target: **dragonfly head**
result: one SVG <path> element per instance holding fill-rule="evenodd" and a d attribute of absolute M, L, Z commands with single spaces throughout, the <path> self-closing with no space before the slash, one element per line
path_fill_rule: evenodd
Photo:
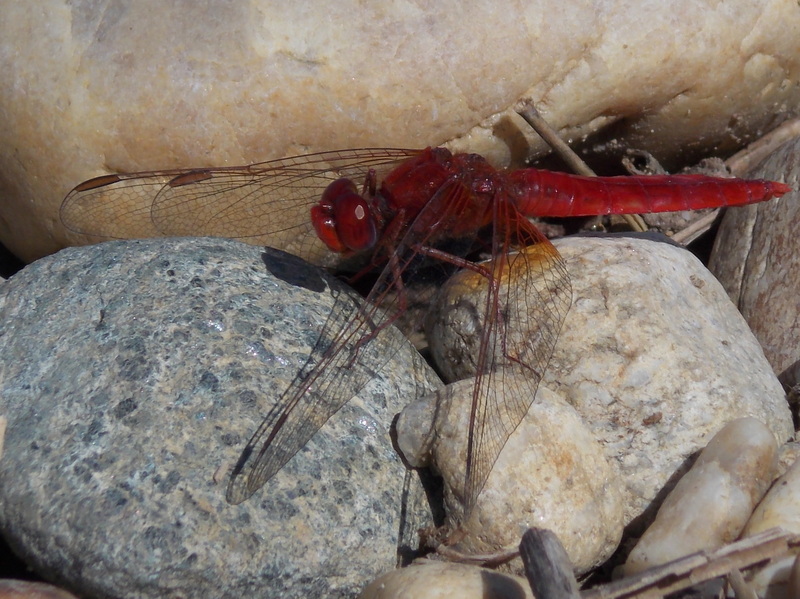
<path fill-rule="evenodd" d="M 375 218 L 370 209 L 369 203 L 359 194 L 356 186 L 350 179 L 340 178 L 331 183 L 324 191 L 319 202 L 311 208 L 311 220 L 318 237 L 333 251 L 347 254 L 369 249 L 375 246 L 378 238 L 378 227 Z"/>

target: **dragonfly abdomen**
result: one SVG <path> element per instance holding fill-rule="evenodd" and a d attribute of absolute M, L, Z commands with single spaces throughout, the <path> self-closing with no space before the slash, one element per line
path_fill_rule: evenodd
<path fill-rule="evenodd" d="M 555 216 L 559 217 L 662 212 L 734 206 L 760 202 L 773 197 L 780 197 L 792 189 L 786 185 L 774 181 L 719 178 L 702 175 L 671 175 L 603 177 L 587 177 L 533 169 L 522 169 L 508 173 L 509 194 L 515 197 L 519 211 L 529 216 Z"/>

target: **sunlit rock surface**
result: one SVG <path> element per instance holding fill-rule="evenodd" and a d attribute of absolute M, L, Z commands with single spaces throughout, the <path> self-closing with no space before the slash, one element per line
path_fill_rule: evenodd
<path fill-rule="evenodd" d="M 411 3 L 369 5 L 348 1 L 318 8 L 261 0 L 229 4 L 139 3 L 39 0 L 23 3 L 4 1 L 0 30 L 0 241 L 27 261 L 69 244 L 87 241 L 62 229 L 56 212 L 64 195 L 82 180 L 111 172 L 242 164 L 321 150 L 370 146 L 419 147 L 444 143 L 486 154 L 498 163 L 519 162 L 545 146 L 512 111 L 517 101 L 530 97 L 564 138 L 578 142 L 590 134 L 589 150 L 615 154 L 623 147 L 648 149 L 669 166 L 709 152 L 728 152 L 769 128 L 794 109 L 800 96 L 800 37 L 788 34 L 800 26 L 796 4 L 782 0 L 737 2 L 733 11 L 727 4 L 700 4 L 692 1 L 632 3 L 613 0 L 591 3 L 522 2 L 465 6 L 453 1 L 424 7 Z"/>

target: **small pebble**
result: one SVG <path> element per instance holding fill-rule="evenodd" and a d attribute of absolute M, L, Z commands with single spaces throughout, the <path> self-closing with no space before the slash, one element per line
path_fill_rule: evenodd
<path fill-rule="evenodd" d="M 526 579 L 518 576 L 508 575 L 482 568 L 462 564 L 432 561 L 421 565 L 413 565 L 407 568 L 395 570 L 381 576 L 364 588 L 357 599 L 534 599 Z"/>
<path fill-rule="evenodd" d="M 780 527 L 789 532 L 800 535 L 800 461 L 796 461 L 772 486 L 752 514 L 743 532 L 743 536 L 751 536 L 774 527 Z"/>
<path fill-rule="evenodd" d="M 748 417 L 735 420 L 727 425 L 713 437 L 689 471 L 684 475 L 664 501 L 654 521 L 646 531 L 632 551 L 623 569 L 626 576 L 640 571 L 701 550 L 714 550 L 738 537 L 756 505 L 769 487 L 777 468 L 777 448 L 774 437 L 768 428 L 758 420 Z"/>
<path fill-rule="evenodd" d="M 625 498 L 624 484 L 613 461 L 608 459 L 603 448 L 575 410 L 556 394 L 541 386 L 527 415 L 509 438 L 499 455 L 468 519 L 460 525 L 466 536 L 453 549 L 465 554 L 490 554 L 518 544 L 523 532 L 533 526 L 553 530 L 564 546 L 577 572 L 583 573 L 605 561 L 617 547 L 622 535 Z M 433 400 L 416 402 L 404 410 L 397 422 L 398 446 L 409 461 L 418 465 L 424 462 L 424 450 L 431 450 L 433 463 L 445 481 L 445 502 L 452 527 L 463 510 L 464 484 L 470 401 L 472 397 L 472 380 L 465 380 L 448 387 L 448 392 L 440 395 L 438 411 L 432 409 Z M 431 429 L 430 419 L 435 411 L 439 416 L 435 421 L 433 443 L 418 432 Z M 522 561 L 517 557 L 508 566 L 516 574 L 522 574 Z M 505 383 L 510 385 L 510 375 L 505 375 Z"/>
<path fill-rule="evenodd" d="M 10 579 L 0 579 L 0 599 L 77 599 L 75 595 L 46 583 L 34 582 Z"/>
<path fill-rule="evenodd" d="M 783 475 L 774 483 L 761 502 L 754 511 L 746 526 L 742 536 L 751 536 L 775 527 L 779 527 L 790 533 L 800 534 L 800 461 L 795 461 Z M 791 555 L 762 569 L 753 577 L 751 584 L 760 597 L 768 596 L 772 599 L 787 597 L 789 580 L 796 559 L 796 555 Z"/>

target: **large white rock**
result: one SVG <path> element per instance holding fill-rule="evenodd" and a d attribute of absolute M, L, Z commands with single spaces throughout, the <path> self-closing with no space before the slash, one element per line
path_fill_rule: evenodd
<path fill-rule="evenodd" d="M 800 95 L 800 37 L 784 33 L 800 28 L 800 16 L 793 2 L 745 0 L 736 3 L 658 2 L 528 2 L 469 4 L 451 1 L 424 6 L 402 2 L 365 5 L 352 0 L 315 7 L 268 0 L 230 3 L 134 2 L 43 0 L 23 3 L 3 0 L 0 29 L 0 241 L 26 261 L 83 239 L 65 233 L 56 214 L 63 195 L 82 180 L 109 172 L 241 164 L 312 151 L 361 146 L 417 147 L 445 142 L 486 153 L 500 163 L 520 160 L 544 147 L 511 110 L 521 98 L 531 98 L 565 138 L 579 142 L 591 133 L 590 150 L 612 152 L 624 145 L 648 149 L 666 161 L 734 148 L 793 110 Z"/>
<path fill-rule="evenodd" d="M 669 244 L 634 238 L 573 238 L 559 240 L 554 244 L 564 258 L 571 277 L 573 301 L 541 385 L 557 392 L 576 410 L 610 458 L 616 461 L 627 489 L 626 523 L 641 515 L 665 491 L 664 487 L 685 469 L 687 460 L 729 421 L 750 415 L 770 428 L 777 442 L 783 442 L 794 433 L 785 395 L 752 333 L 717 281 L 690 252 Z M 433 333 L 441 344 L 444 357 L 468 355 L 462 345 L 475 346 L 474 313 L 482 313 L 482 298 L 479 294 L 441 299 L 446 309 L 438 322 L 466 323 L 462 329 L 449 330 L 434 326 Z M 471 285 L 447 284 L 449 288 L 467 290 Z M 453 313 L 457 307 L 465 312 L 464 319 Z M 519 335 L 537 335 L 534 328 Z M 471 272 L 460 277 L 477 277 Z"/>

